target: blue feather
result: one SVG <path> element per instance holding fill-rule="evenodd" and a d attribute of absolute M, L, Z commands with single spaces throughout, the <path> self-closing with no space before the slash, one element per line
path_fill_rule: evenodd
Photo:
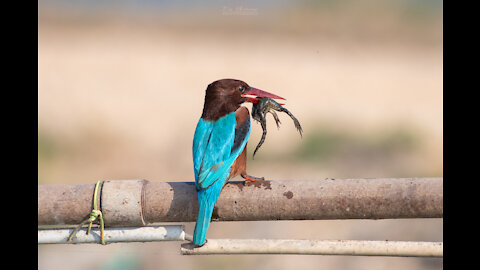
<path fill-rule="evenodd" d="M 219 196 L 225 182 L 217 181 L 209 187 L 205 189 L 200 189 L 198 192 L 198 199 L 199 211 L 194 231 L 193 238 L 193 243 L 196 245 L 202 245 L 205 241 L 207 231 L 210 224 L 214 206 L 218 200 Z M 229 171 L 225 176 L 225 178 L 228 177 Z"/>
<path fill-rule="evenodd" d="M 235 160 L 243 150 L 248 140 L 250 133 L 250 127 L 239 147 L 232 150 L 235 138 L 236 121 L 234 111 L 215 121 L 207 121 L 200 119 L 197 125 L 195 132 L 192 150 L 193 154 L 195 181 L 198 193 L 199 211 L 193 237 L 193 243 L 196 245 L 203 245 L 211 219 L 213 209 L 223 187 L 227 180 L 230 173 L 230 168 Z"/>

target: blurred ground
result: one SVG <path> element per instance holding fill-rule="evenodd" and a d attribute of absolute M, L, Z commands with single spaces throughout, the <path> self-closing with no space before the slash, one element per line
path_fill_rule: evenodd
<path fill-rule="evenodd" d="M 222 1 L 189 7 L 160 4 L 141 9 L 141 3 L 103 1 L 97 6 L 78 6 L 72 0 L 60 4 L 56 1 L 39 2 L 38 58 L 38 129 L 39 184 L 68 183 L 93 183 L 100 179 L 147 179 L 151 181 L 193 181 L 191 147 L 194 129 L 202 110 L 205 87 L 211 82 L 221 78 L 241 78 L 251 85 L 287 98 L 286 107 L 300 120 L 305 134 L 301 139 L 289 118 L 281 114 L 282 125 L 279 131 L 269 115 L 267 140 L 252 161 L 251 155 L 261 136 L 261 127 L 254 122 L 248 150 L 250 174 L 273 179 L 391 177 L 441 177 L 443 173 L 443 86 L 442 3 L 428 1 L 364 1 L 279 2 Z M 309 256 L 220 256 L 180 257 L 178 242 L 128 245 L 39 246 L 39 269 L 112 269 L 117 258 L 130 259 L 141 269 L 195 268 L 200 269 L 222 268 L 285 269 L 295 266 L 310 268 L 321 266 L 334 269 L 442 269 L 442 259 Z M 442 241 L 443 220 L 425 220 L 234 222 L 215 222 L 208 233 L 211 238 L 260 238 L 376 239 Z M 193 224 L 187 223 L 187 231 L 193 231 Z"/>

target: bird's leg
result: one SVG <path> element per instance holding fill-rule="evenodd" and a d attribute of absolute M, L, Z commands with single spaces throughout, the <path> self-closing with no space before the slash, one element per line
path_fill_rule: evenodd
<path fill-rule="evenodd" d="M 245 174 L 241 174 L 241 177 L 245 179 L 245 184 L 247 184 L 253 182 L 265 180 L 265 178 L 263 177 L 256 177 Z"/>

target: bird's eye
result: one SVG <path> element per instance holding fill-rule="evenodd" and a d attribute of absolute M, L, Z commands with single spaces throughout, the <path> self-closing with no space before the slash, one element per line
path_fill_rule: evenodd
<path fill-rule="evenodd" d="M 244 88 L 245 87 L 241 86 L 237 89 L 239 89 L 239 91 L 243 93 L 244 89 Z"/>

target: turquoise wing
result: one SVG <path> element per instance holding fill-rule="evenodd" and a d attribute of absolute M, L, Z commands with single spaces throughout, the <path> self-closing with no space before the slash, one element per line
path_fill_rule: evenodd
<path fill-rule="evenodd" d="M 233 112 L 215 121 L 207 121 L 200 119 L 196 127 L 193 144 L 193 157 L 195 178 L 195 182 L 198 189 L 203 189 L 208 187 L 221 178 L 224 178 L 233 163 L 245 146 L 250 134 L 249 128 L 247 134 L 242 134 L 242 138 L 237 138 L 235 132 L 236 124 L 235 113 Z M 233 147 L 235 142 L 235 149 Z M 224 181 L 227 179 L 220 179 Z"/>

